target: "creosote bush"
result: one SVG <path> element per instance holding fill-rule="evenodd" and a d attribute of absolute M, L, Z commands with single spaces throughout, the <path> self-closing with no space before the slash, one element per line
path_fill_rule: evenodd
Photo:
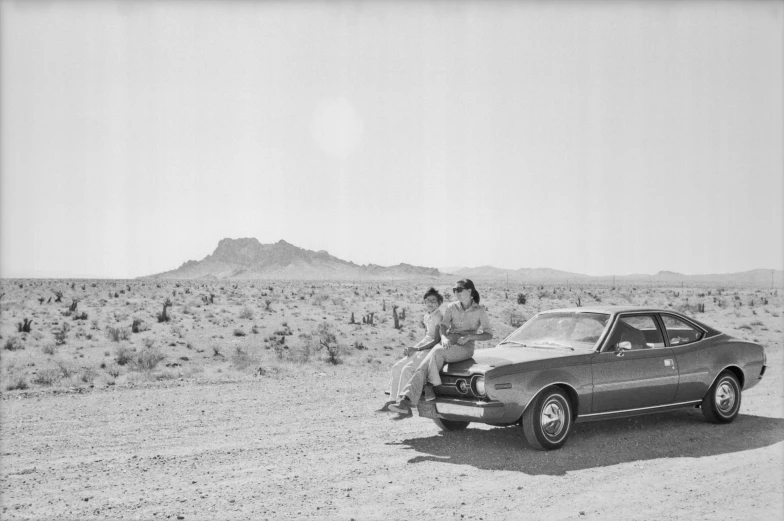
<path fill-rule="evenodd" d="M 145 348 L 139 351 L 132 359 L 134 369 L 138 371 L 152 371 L 161 361 L 165 359 L 165 356 L 158 348 L 152 347 L 150 348 Z"/>
<path fill-rule="evenodd" d="M 17 390 L 26 390 L 29 386 L 26 380 L 23 376 L 17 376 L 10 381 L 6 386 L 6 390 L 10 391 Z"/>
<path fill-rule="evenodd" d="M 116 362 L 119 366 L 123 366 L 129 363 L 133 359 L 134 351 L 127 346 L 119 346 L 116 351 L 116 355 L 115 358 Z"/>
<path fill-rule="evenodd" d="M 39 370 L 37 374 L 32 378 L 32 383 L 43 386 L 50 386 L 56 383 L 60 380 L 61 376 L 61 372 L 59 368 L 48 368 Z"/>
<path fill-rule="evenodd" d="M 338 342 L 335 334 L 331 326 L 327 323 L 323 321 L 317 328 L 315 336 L 317 336 L 319 340 L 319 350 L 324 349 L 326 353 L 326 360 L 333 365 L 337 365 L 343 362 L 340 355 L 341 353 L 341 348 Z"/>
<path fill-rule="evenodd" d="M 10 336 L 3 345 L 3 349 L 11 351 L 20 350 L 25 349 L 19 336 Z"/>
<path fill-rule="evenodd" d="M 257 358 L 251 355 L 245 350 L 238 346 L 237 347 L 231 357 L 231 364 L 237 369 L 243 371 L 249 368 L 258 366 L 260 362 Z"/>
<path fill-rule="evenodd" d="M 131 337 L 128 328 L 120 327 L 111 327 L 111 326 L 107 328 L 107 337 L 114 342 L 118 342 L 123 340 L 127 340 Z"/>

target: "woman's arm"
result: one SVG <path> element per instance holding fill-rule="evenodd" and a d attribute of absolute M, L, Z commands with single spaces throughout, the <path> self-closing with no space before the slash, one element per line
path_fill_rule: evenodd
<path fill-rule="evenodd" d="M 417 349 L 420 351 L 422 351 L 430 349 L 439 344 L 441 341 L 440 325 L 436 328 L 433 341 Z"/>
<path fill-rule="evenodd" d="M 492 332 L 484 332 L 480 334 L 465 334 L 460 337 L 457 342 L 459 345 L 463 345 L 467 342 L 471 340 L 478 341 L 482 341 L 489 340 L 493 338 Z"/>
<path fill-rule="evenodd" d="M 489 340 L 493 338 L 493 332 L 487 315 L 483 308 L 479 317 L 479 328 L 483 331 L 480 335 L 476 333 L 472 334 L 468 334 L 461 336 L 458 340 L 458 345 L 463 345 L 470 340 L 481 341 Z"/>

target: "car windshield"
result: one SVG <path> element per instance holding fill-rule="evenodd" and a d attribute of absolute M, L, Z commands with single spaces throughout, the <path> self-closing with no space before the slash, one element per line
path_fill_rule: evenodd
<path fill-rule="evenodd" d="M 500 345 L 518 345 L 528 347 L 563 349 L 581 349 L 590 350 L 594 348 L 606 326 L 610 317 L 608 314 L 598 313 L 556 312 L 539 314 L 527 322 L 503 341 Z"/>

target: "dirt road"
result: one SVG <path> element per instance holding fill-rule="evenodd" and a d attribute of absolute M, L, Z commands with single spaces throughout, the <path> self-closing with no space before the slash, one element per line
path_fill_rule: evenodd
<path fill-rule="evenodd" d="M 548 453 L 533 451 L 524 444 L 519 428 L 492 428 L 476 425 L 463 432 L 440 434 L 431 421 L 417 418 L 396 422 L 389 415 L 372 413 L 379 403 L 376 380 L 385 373 L 339 367 L 302 375 L 264 376 L 237 382 L 202 384 L 187 381 L 132 389 L 98 390 L 85 393 L 4 393 L 2 405 L 2 510 L 4 519 L 247 519 L 252 518 L 419 519 L 768 519 L 781 518 L 784 427 L 779 399 L 775 415 L 766 407 L 775 392 L 761 385 L 745 394 L 742 413 L 734 423 L 723 427 L 705 423 L 698 410 L 685 410 L 638 418 L 577 425 L 570 441 L 562 450 Z"/>

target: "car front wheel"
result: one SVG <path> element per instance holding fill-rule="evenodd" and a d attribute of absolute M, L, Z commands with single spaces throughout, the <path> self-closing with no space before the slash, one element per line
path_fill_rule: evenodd
<path fill-rule="evenodd" d="M 540 393 L 528 407 L 525 411 L 522 418 L 522 424 L 525 437 L 530 446 L 538 450 L 551 450 L 560 448 L 565 444 L 572 426 L 572 417 L 571 404 L 565 393 L 557 387 L 551 387 Z"/>
<path fill-rule="evenodd" d="M 702 400 L 701 409 L 704 416 L 709 422 L 716 423 L 728 423 L 734 420 L 738 414 L 741 402 L 741 392 L 740 385 L 736 376 L 730 372 L 724 372 L 718 377 L 716 381 Z"/>
<path fill-rule="evenodd" d="M 465 430 L 470 423 L 471 422 L 461 421 L 447 420 L 440 418 L 434 418 L 433 420 L 440 430 L 445 431 L 458 431 Z"/>

